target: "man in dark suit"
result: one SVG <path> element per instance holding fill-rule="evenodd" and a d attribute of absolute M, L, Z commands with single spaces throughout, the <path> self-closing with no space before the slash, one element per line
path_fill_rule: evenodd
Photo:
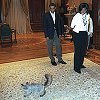
<path fill-rule="evenodd" d="M 45 13 L 44 18 L 44 29 L 45 37 L 47 41 L 47 43 L 48 53 L 51 60 L 51 64 L 55 66 L 58 64 L 55 62 L 55 58 L 53 56 L 53 47 L 55 44 L 57 56 L 59 64 L 60 63 L 65 64 L 67 63 L 63 61 L 62 58 L 61 46 L 60 42 L 61 34 L 62 36 L 61 29 L 61 19 L 59 14 L 55 11 L 56 9 L 56 5 L 53 3 L 52 2 L 49 6 L 50 10 L 49 12 Z"/>

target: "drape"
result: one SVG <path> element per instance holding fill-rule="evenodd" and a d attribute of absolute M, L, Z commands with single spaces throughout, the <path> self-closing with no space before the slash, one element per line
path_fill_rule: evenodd
<path fill-rule="evenodd" d="M 2 0 L 2 13 L 3 17 L 2 22 L 6 22 L 6 20 L 10 6 L 11 0 Z"/>
<path fill-rule="evenodd" d="M 51 1 L 52 0 L 45 0 L 45 11 L 46 13 L 49 9 L 49 5 Z"/>
<path fill-rule="evenodd" d="M 31 32 L 30 22 L 29 19 L 30 21 L 29 17 L 28 13 L 29 15 L 28 10 L 28 0 L 23 0 L 25 1 L 19 0 L 11 0 L 9 12 L 8 10 L 7 21 L 7 22 L 11 27 L 11 28 L 15 29 L 17 33 L 27 33 Z M 23 2 L 24 4 L 22 4 Z M 24 6 L 25 5 L 25 8 Z"/>
<path fill-rule="evenodd" d="M 30 23 L 30 19 L 29 12 L 29 7 L 28 0 L 20 0 L 21 6 L 26 16 L 26 22 L 27 20 L 26 25 L 26 31 L 27 33 L 32 31 Z"/>

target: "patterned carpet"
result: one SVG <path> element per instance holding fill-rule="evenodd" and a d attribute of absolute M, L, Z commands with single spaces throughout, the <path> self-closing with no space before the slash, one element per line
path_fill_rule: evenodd
<path fill-rule="evenodd" d="M 87 59 L 85 59 L 85 63 L 83 64 L 88 68 L 80 70 L 83 72 L 80 74 L 74 72 L 73 67 L 73 53 L 66 53 L 68 54 L 63 54 L 63 59 L 68 63 L 65 65 L 59 64 L 59 62 L 57 66 L 52 66 L 48 57 L 38 58 L 36 59 L 26 60 L 14 62 L 2 64 L 0 64 L 0 100 L 100 100 L 100 65 L 97 64 Z M 21 84 L 28 82 L 42 83 L 44 79 L 44 75 L 47 73 L 48 73 L 52 75 L 53 79 L 52 84 L 48 87 L 46 89 L 46 94 L 42 97 L 35 96 L 31 94 L 31 95 L 27 97 L 23 97 L 23 92 L 24 92 L 21 86 Z"/>

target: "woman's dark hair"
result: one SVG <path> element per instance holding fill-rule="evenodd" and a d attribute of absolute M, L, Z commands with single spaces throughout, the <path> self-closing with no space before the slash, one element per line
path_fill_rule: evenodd
<path fill-rule="evenodd" d="M 50 3 L 49 7 L 52 6 L 56 7 L 56 4 L 54 3 Z"/>
<path fill-rule="evenodd" d="M 79 6 L 79 14 L 81 12 L 83 8 L 86 8 L 87 12 L 86 13 L 88 14 L 89 5 L 86 3 L 81 3 Z"/>

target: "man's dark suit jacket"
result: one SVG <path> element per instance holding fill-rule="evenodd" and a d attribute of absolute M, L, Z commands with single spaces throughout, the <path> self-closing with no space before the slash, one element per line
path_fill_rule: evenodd
<path fill-rule="evenodd" d="M 50 12 L 46 12 L 48 13 L 45 13 L 43 23 L 44 21 L 44 28 L 45 38 L 48 37 L 50 38 L 48 39 L 52 39 L 54 37 L 54 33 L 55 31 L 54 26 L 56 29 L 56 30 L 58 37 L 60 37 L 58 36 L 62 34 L 61 31 L 61 26 L 62 28 L 61 23 L 61 19 L 60 15 L 56 12 L 55 13 L 55 25 L 54 23 L 51 15 Z"/>

